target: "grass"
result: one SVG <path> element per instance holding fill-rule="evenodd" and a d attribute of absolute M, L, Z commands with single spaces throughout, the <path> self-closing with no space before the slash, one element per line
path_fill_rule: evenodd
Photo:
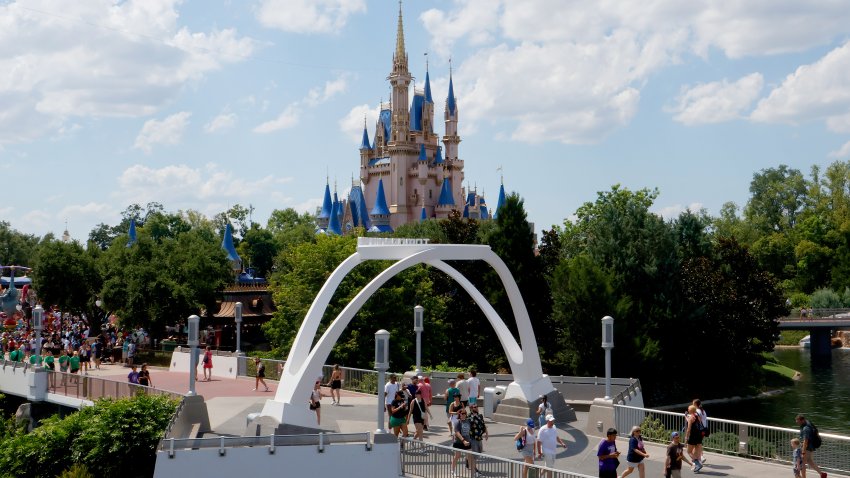
<path fill-rule="evenodd" d="M 779 363 L 777 361 L 773 355 L 769 353 L 764 353 L 763 355 L 767 362 L 761 366 L 764 372 L 764 385 L 770 388 L 791 386 L 794 376 L 798 373 L 797 371 Z"/>
<path fill-rule="evenodd" d="M 779 341 L 778 340 L 777 345 L 792 345 L 797 346 L 802 338 L 809 334 L 809 332 L 804 330 L 782 330 Z"/>

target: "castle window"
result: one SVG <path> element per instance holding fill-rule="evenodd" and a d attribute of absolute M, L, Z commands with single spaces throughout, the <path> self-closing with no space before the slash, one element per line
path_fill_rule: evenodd
<path fill-rule="evenodd" d="M 403 177 L 399 177 L 399 186 L 403 186 Z"/>
<path fill-rule="evenodd" d="M 432 191 L 430 188 L 428 191 L 429 195 L 429 199 L 432 199 Z"/>

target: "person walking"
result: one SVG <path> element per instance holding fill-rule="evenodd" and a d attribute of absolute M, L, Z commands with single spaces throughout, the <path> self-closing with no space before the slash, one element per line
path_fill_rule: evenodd
<path fill-rule="evenodd" d="M 522 426 L 519 431 L 514 437 L 517 449 L 521 454 L 526 465 L 523 466 L 523 478 L 528 478 L 528 464 L 533 464 L 535 449 L 536 449 L 535 442 L 536 438 L 534 430 L 535 426 L 535 421 L 530 418 L 526 421 L 526 426 Z"/>
<path fill-rule="evenodd" d="M 800 434 L 799 439 L 801 440 L 802 456 L 804 464 L 801 474 L 802 478 L 807 478 L 806 469 L 811 468 L 820 474 L 820 478 L 826 478 L 828 474 L 821 470 L 814 460 L 814 456 L 815 450 L 819 447 L 819 443 L 814 443 L 819 437 L 816 427 L 801 414 L 796 416 L 795 420 L 800 429 Z"/>
<path fill-rule="evenodd" d="M 402 432 L 404 437 L 408 437 L 409 433 L 407 425 L 410 413 L 408 403 L 402 390 L 398 390 L 395 394 L 394 398 L 390 406 L 390 426 L 395 436 L 398 437 L 399 433 Z"/>
<path fill-rule="evenodd" d="M 391 406 L 392 402 L 395 398 L 395 394 L 401 389 L 397 381 L 397 378 L 395 374 L 391 374 L 389 380 L 385 385 L 384 396 L 385 403 L 385 407 L 387 412 L 388 420 L 388 429 L 392 429 L 391 423 L 389 423 L 392 411 Z"/>
<path fill-rule="evenodd" d="M 456 387 L 459 391 L 461 396 L 461 402 L 464 407 L 468 406 L 469 396 L 469 389 L 467 381 L 464 373 L 459 373 L 457 376 Z"/>
<path fill-rule="evenodd" d="M 317 380 L 314 385 L 314 388 L 311 393 L 310 397 L 309 408 L 315 411 L 317 418 L 317 425 L 320 425 L 320 415 L 321 399 L 323 395 L 321 391 L 321 381 Z"/>
<path fill-rule="evenodd" d="M 649 456 L 645 449 L 641 434 L 641 430 L 639 426 L 634 426 L 631 431 L 629 439 L 629 446 L 626 459 L 627 463 L 627 468 L 620 478 L 623 478 L 629 475 L 637 468 L 639 473 L 639 478 L 645 478 L 645 467 L 643 460 Z"/>
<path fill-rule="evenodd" d="M 537 411 L 539 426 L 541 429 L 545 424 L 545 417 L 553 414 L 553 409 L 551 404 L 550 404 L 546 395 L 540 395 L 539 399 L 542 400 L 538 406 Z"/>
<path fill-rule="evenodd" d="M 469 403 L 472 404 L 478 403 L 477 402 L 480 390 L 480 381 L 477 377 L 477 369 L 472 369 L 469 371 L 470 377 L 466 382 L 469 390 Z"/>
<path fill-rule="evenodd" d="M 484 453 L 483 444 L 489 439 L 489 435 L 483 415 L 479 414 L 477 403 L 470 403 L 469 419 L 471 428 L 470 431 L 470 437 L 471 451 L 477 453 Z M 476 467 L 474 471 L 475 476 L 481 476 Z"/>
<path fill-rule="evenodd" d="M 460 394 L 455 394 L 453 402 L 449 406 L 450 431 L 454 438 L 454 426 L 456 428 L 459 417 L 459 413 L 466 410 L 462 403 Z"/>
<path fill-rule="evenodd" d="M 131 365 L 131 372 L 128 373 L 128 383 L 138 385 L 139 383 L 139 373 L 137 369 L 136 365 Z"/>
<path fill-rule="evenodd" d="M 141 365 L 141 368 L 138 374 L 138 384 L 147 387 L 153 387 L 151 376 L 146 363 Z"/>
<path fill-rule="evenodd" d="M 457 382 L 455 379 L 450 379 L 448 382 L 448 388 L 446 389 L 445 396 L 446 399 L 445 406 L 449 436 L 452 437 L 454 436 L 453 428 L 453 422 L 452 418 L 453 416 L 450 412 L 450 408 L 454 402 L 455 395 L 460 396 L 460 390 L 455 386 Z"/>
<path fill-rule="evenodd" d="M 333 401 L 332 405 L 340 405 L 340 396 L 343 378 L 343 374 L 338 364 L 335 364 L 331 376 L 331 381 L 330 385 L 331 391 L 331 396 Z"/>
<path fill-rule="evenodd" d="M 430 383 L 430 378 L 427 376 L 420 376 L 419 385 L 419 389 L 422 393 L 422 397 L 426 405 L 430 409 L 432 402 L 433 398 L 432 391 L 432 387 Z M 430 423 L 431 416 L 430 411 L 425 417 L 424 430 L 427 431 Z"/>
<path fill-rule="evenodd" d="M 601 441 L 597 448 L 597 456 L 599 464 L 599 478 L 617 478 L 617 468 L 619 465 L 619 459 L 620 453 L 617 449 L 616 444 L 617 430 L 613 428 L 609 428 L 606 434 L 606 438 Z"/>
<path fill-rule="evenodd" d="M 696 406 L 690 405 L 686 414 L 685 437 L 685 442 L 687 445 L 688 454 L 693 462 L 692 468 L 695 473 L 699 473 L 703 466 L 700 460 L 702 443 L 702 424 L 696 412 Z"/>
<path fill-rule="evenodd" d="M 537 432 L 537 441 L 538 458 L 543 458 L 546 468 L 554 468 L 557 450 L 557 446 L 560 445 L 566 448 L 566 443 L 558 436 L 555 424 L 555 417 L 551 414 L 546 416 L 546 425 Z M 547 470 L 546 475 L 551 477 L 551 471 Z"/>
<path fill-rule="evenodd" d="M 708 422 L 707 413 L 703 407 L 700 399 L 693 399 L 692 405 L 696 406 L 696 412 L 697 416 L 700 420 L 701 430 L 703 440 L 710 436 L 710 431 L 708 426 Z M 700 454 L 699 458 L 702 465 L 704 465 L 706 460 L 704 450 L 704 446 L 701 444 L 699 448 Z"/>
<path fill-rule="evenodd" d="M 800 478 L 802 475 L 802 469 L 804 468 L 804 464 L 802 454 L 801 443 L 799 438 L 793 438 L 790 442 L 792 449 L 792 461 L 793 471 L 795 478 Z"/>
<path fill-rule="evenodd" d="M 471 424 L 468 418 L 465 408 L 462 408 L 458 411 L 456 424 L 453 429 L 453 437 L 454 435 L 453 447 L 457 450 L 453 456 L 451 463 L 451 476 L 458 476 L 455 471 L 457 462 L 461 455 L 461 451 L 471 450 Z M 467 465 L 470 470 L 475 470 L 475 456 L 471 454 L 466 454 Z M 480 473 L 475 472 L 474 475 L 476 478 L 481 476 Z"/>
<path fill-rule="evenodd" d="M 415 428 L 414 439 L 422 440 L 424 433 L 424 427 L 427 416 L 430 415 L 430 411 L 424 399 L 421 388 L 415 392 L 415 397 L 410 407 L 408 418 L 411 418 Z"/>
<path fill-rule="evenodd" d="M 203 372 L 205 381 L 211 381 L 213 364 L 212 359 L 212 353 L 210 347 L 206 345 L 203 358 Z"/>
<path fill-rule="evenodd" d="M 255 379 L 255 386 L 253 391 L 257 391 L 261 382 L 265 389 L 264 391 L 268 392 L 269 388 L 264 380 L 265 376 L 265 365 L 259 357 L 255 357 L 255 366 L 256 370 Z"/>
<path fill-rule="evenodd" d="M 682 460 L 690 465 L 692 464 L 685 455 L 683 451 L 684 447 L 680 442 L 680 436 L 678 432 L 672 432 L 671 437 L 671 442 L 667 448 L 664 468 L 665 472 L 665 478 L 681 478 Z"/>

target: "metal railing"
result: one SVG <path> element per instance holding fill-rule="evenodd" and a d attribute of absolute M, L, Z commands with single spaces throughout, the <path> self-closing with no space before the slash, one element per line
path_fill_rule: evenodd
<path fill-rule="evenodd" d="M 544 470 L 550 471 L 553 478 L 593 478 L 589 475 L 560 470 L 552 469 L 519 461 L 468 451 L 460 451 L 451 447 L 408 438 L 400 438 L 402 445 L 400 455 L 402 475 L 411 477 L 446 478 L 453 476 L 466 477 L 474 477 L 474 470 L 466 467 L 467 456 L 474 456 L 475 468 L 485 477 L 499 477 L 524 478 L 524 468 L 536 470 L 539 477 Z M 451 462 L 456 453 L 460 454 L 453 471 Z"/>
<path fill-rule="evenodd" d="M 103 398 L 128 398 L 142 393 L 147 394 L 165 395 L 173 399 L 183 399 L 183 394 L 171 391 L 144 386 L 127 382 L 107 379 L 99 377 L 61 372 L 52 370 L 48 375 L 48 392 L 91 401 Z"/>
<path fill-rule="evenodd" d="M 788 316 L 780 318 L 780 320 L 805 320 L 828 319 L 850 319 L 847 315 L 850 314 L 850 308 L 806 308 L 804 313 L 801 309 L 792 309 Z M 843 315 L 845 317 L 838 317 Z"/>
<path fill-rule="evenodd" d="M 703 439 L 703 445 L 706 450 L 721 453 L 774 462 L 791 464 L 791 454 L 790 439 L 799 437 L 800 433 L 798 429 L 784 428 L 709 417 L 708 422 L 709 436 Z M 627 436 L 632 426 L 640 425 L 643 440 L 660 443 L 669 443 L 670 435 L 673 431 L 682 432 L 685 426 L 684 413 L 680 413 L 618 405 L 614 405 L 614 423 L 621 436 Z M 820 433 L 823 443 L 816 453 L 816 461 L 821 468 L 830 472 L 850 473 L 850 437 L 824 433 Z"/>
<path fill-rule="evenodd" d="M 159 449 L 163 451 L 168 451 L 169 455 L 173 457 L 176 451 L 190 449 L 217 448 L 223 456 L 227 448 L 268 446 L 270 453 L 274 453 L 274 448 L 278 446 L 316 446 L 319 451 L 323 451 L 324 447 L 330 445 L 342 445 L 359 444 L 364 445 L 367 451 L 372 449 L 373 443 L 371 433 L 364 432 L 362 433 L 327 433 L 296 435 L 277 435 L 251 436 L 196 438 L 184 438 L 180 439 L 170 438 L 161 441 Z"/>

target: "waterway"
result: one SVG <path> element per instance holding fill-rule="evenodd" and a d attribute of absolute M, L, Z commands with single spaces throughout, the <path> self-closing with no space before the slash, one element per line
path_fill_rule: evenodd
<path fill-rule="evenodd" d="M 801 372 L 802 378 L 783 393 L 775 396 L 724 404 L 714 404 L 705 407 L 710 416 L 797 429 L 794 419 L 797 413 L 801 413 L 811 420 L 821 431 L 850 436 L 850 348 L 834 349 L 832 353 L 832 362 L 830 367 L 812 367 L 808 349 L 784 348 L 773 352 L 780 363 Z"/>

